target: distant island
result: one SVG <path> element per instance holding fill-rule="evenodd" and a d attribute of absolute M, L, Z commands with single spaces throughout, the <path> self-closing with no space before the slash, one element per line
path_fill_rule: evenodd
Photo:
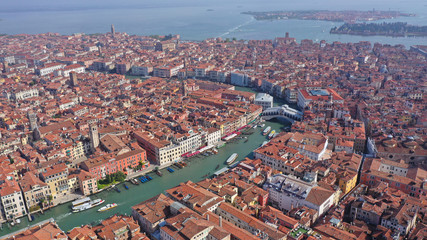
<path fill-rule="evenodd" d="M 256 20 L 284 20 L 289 19 L 312 20 L 320 20 L 325 21 L 344 22 L 371 21 L 386 19 L 391 19 L 399 17 L 405 17 L 416 16 L 413 14 L 402 13 L 398 11 L 360 11 L 350 10 L 340 11 L 318 10 L 308 10 L 306 11 L 281 11 L 259 12 L 242 12 L 242 14 L 252 15 Z"/>
<path fill-rule="evenodd" d="M 427 26 L 421 26 L 409 25 L 408 23 L 404 22 L 387 23 L 383 22 L 384 23 L 346 23 L 339 27 L 335 27 L 330 30 L 330 34 L 342 34 L 359 35 L 368 36 L 373 35 L 392 36 L 396 37 L 413 36 L 427 36 Z"/>

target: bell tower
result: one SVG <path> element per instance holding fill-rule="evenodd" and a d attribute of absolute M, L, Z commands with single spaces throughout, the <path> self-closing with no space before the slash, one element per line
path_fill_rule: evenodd
<path fill-rule="evenodd" d="M 98 129 L 97 125 L 91 125 L 90 128 L 90 133 L 91 147 L 91 151 L 94 152 L 96 151 L 96 149 L 99 145 L 99 140 Z"/>

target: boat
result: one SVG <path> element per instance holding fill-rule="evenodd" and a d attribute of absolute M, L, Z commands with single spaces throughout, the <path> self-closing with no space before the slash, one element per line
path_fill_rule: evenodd
<path fill-rule="evenodd" d="M 146 179 L 150 180 L 148 181 L 152 180 L 152 177 L 147 174 L 146 176 L 145 174 Z"/>
<path fill-rule="evenodd" d="M 155 171 L 155 172 L 157 175 L 161 177 L 163 174 L 158 170 Z"/>
<path fill-rule="evenodd" d="M 139 182 L 135 179 L 131 179 L 130 182 L 135 185 L 139 185 Z"/>
<path fill-rule="evenodd" d="M 272 139 L 275 135 L 276 131 L 275 133 L 275 130 L 272 130 L 268 136 L 269 139 Z"/>
<path fill-rule="evenodd" d="M 232 163 L 237 159 L 238 155 L 237 153 L 233 153 L 226 161 L 226 164 L 230 165 Z"/>
<path fill-rule="evenodd" d="M 119 194 L 121 192 L 119 188 L 117 186 L 113 188 L 115 189 L 113 190 L 116 190 Z"/>
<path fill-rule="evenodd" d="M 255 125 L 254 124 L 253 129 L 256 129 L 257 127 L 257 125 Z"/>
<path fill-rule="evenodd" d="M 262 134 L 265 135 L 266 135 L 270 132 L 271 128 L 270 126 L 267 126 L 264 130 Z"/>
<path fill-rule="evenodd" d="M 167 170 L 171 173 L 175 172 L 174 171 L 172 168 L 168 167 L 167 166 Z"/>
<path fill-rule="evenodd" d="M 91 199 L 88 197 L 83 197 L 85 198 L 78 199 L 72 202 L 72 208 L 74 208 L 87 203 L 90 203 Z"/>
<path fill-rule="evenodd" d="M 95 200 L 88 202 L 90 203 L 85 203 L 76 207 L 73 207 L 72 211 L 75 212 L 80 212 L 94 207 L 102 204 L 106 201 L 101 199 L 97 199 Z"/>
<path fill-rule="evenodd" d="M 109 210 L 118 206 L 116 203 L 111 203 L 113 204 L 108 204 L 104 206 L 97 210 L 99 212 L 105 211 Z"/>
<path fill-rule="evenodd" d="M 215 170 L 219 169 L 220 165 L 218 164 L 215 169 Z"/>
<path fill-rule="evenodd" d="M 124 186 L 127 191 L 129 188 L 125 183 Z"/>
<path fill-rule="evenodd" d="M 232 139 L 237 136 L 239 135 L 235 133 L 231 133 L 233 134 L 227 136 L 223 138 L 224 141 L 228 141 Z"/>
<path fill-rule="evenodd" d="M 210 176 L 210 172 L 209 172 L 202 177 L 204 178 L 208 178 L 206 177 Z"/>
<path fill-rule="evenodd" d="M 266 124 L 261 124 L 261 127 L 264 127 L 265 125 Z"/>
<path fill-rule="evenodd" d="M 175 166 L 181 169 L 184 167 L 178 163 L 174 163 L 174 167 Z"/>
<path fill-rule="evenodd" d="M 212 151 L 214 154 L 218 154 L 218 150 L 215 148 L 213 148 Z"/>

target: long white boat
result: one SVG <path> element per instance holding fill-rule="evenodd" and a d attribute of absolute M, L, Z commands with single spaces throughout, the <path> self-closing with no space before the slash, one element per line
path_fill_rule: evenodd
<path fill-rule="evenodd" d="M 223 139 L 224 141 L 228 141 L 237 136 L 238 135 L 234 133 L 228 136 Z"/>
<path fill-rule="evenodd" d="M 237 159 L 238 155 L 237 153 L 233 153 L 226 161 L 226 164 L 230 165 L 232 163 Z"/>
<path fill-rule="evenodd" d="M 266 135 L 270 132 L 271 128 L 272 127 L 268 126 L 264 129 L 263 134 L 264 135 Z"/>
<path fill-rule="evenodd" d="M 86 210 L 102 204 L 106 201 L 101 199 L 97 199 L 95 200 L 88 202 L 90 203 L 85 203 L 81 205 L 72 208 L 73 213 L 74 212 L 80 212 Z"/>
<path fill-rule="evenodd" d="M 74 208 L 76 207 L 90 202 L 92 200 L 88 197 L 83 197 L 85 198 L 78 199 L 72 202 L 72 207 Z"/>
<path fill-rule="evenodd" d="M 106 211 L 116 207 L 119 206 L 115 203 L 111 203 L 113 204 L 106 204 L 108 205 L 101 207 L 99 210 L 98 208 L 98 212 Z"/>

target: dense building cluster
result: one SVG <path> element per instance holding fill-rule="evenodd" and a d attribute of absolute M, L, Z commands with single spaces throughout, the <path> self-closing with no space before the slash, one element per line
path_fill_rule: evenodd
<path fill-rule="evenodd" d="M 400 239 L 406 238 L 421 239 L 426 236 L 427 155 L 425 83 L 427 79 L 427 61 L 421 45 L 407 50 L 402 46 L 372 45 L 368 42 L 351 43 L 302 41 L 298 43 L 291 37 L 260 41 L 230 41 L 217 38 L 198 42 L 181 42 L 178 35 L 161 38 L 133 36 L 114 31 L 110 34 L 62 36 L 57 34 L 0 36 L 1 87 L 0 108 L 0 175 L 1 221 L 14 221 L 18 218 L 99 191 L 99 181 L 120 172 L 134 177 L 155 166 L 164 167 L 191 156 L 200 150 L 217 146 L 246 127 L 254 125 L 259 118 L 285 118 L 293 122 L 292 127 L 253 151 L 254 159 L 247 159 L 211 179 L 195 183 L 188 181 L 132 207 L 132 217 L 114 215 L 97 226 L 82 226 L 65 233 L 51 222 L 18 234 L 15 239 L 45 239 L 43 234 L 50 231 L 59 239 L 192 239 Z M 286 100 L 289 105 L 272 108 L 272 96 Z M 235 86 L 250 87 L 264 93 L 257 96 L 253 93 L 236 90 Z"/>

